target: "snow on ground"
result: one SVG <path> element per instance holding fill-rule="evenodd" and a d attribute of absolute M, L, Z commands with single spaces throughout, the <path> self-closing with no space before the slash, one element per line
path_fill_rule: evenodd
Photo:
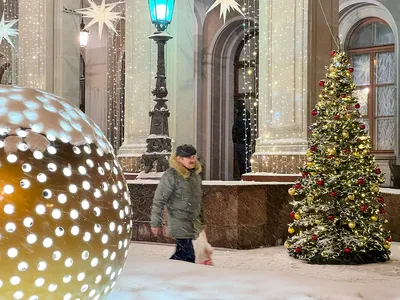
<path fill-rule="evenodd" d="M 173 245 L 165 245 L 145 243 L 132 243 L 126 266 L 109 300 L 131 300 L 135 299 L 168 300 L 189 300 L 256 299 L 291 300 L 316 299 L 330 300 L 381 299 L 400 299 L 400 244 L 392 242 L 392 252 L 391 261 L 384 263 L 355 266 L 312 265 L 290 258 L 283 247 L 274 247 L 242 251 L 238 250 L 218 249 L 214 252 L 213 258 L 216 266 L 212 267 L 167 260 L 174 250 Z"/>

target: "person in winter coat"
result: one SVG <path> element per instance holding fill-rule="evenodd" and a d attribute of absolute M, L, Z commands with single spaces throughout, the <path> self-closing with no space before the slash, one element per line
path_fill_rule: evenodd
<path fill-rule="evenodd" d="M 176 250 L 170 259 L 185 261 L 195 263 L 195 255 L 192 242 L 200 228 L 196 228 L 196 225 L 202 225 L 202 181 L 200 176 L 201 170 L 201 166 L 196 157 L 196 149 L 190 145 L 182 145 L 177 147 L 175 155 L 172 155 L 169 161 L 170 167 L 162 176 L 159 183 L 154 196 L 151 215 L 151 225 L 153 234 L 158 235 L 161 233 L 162 221 L 162 213 L 165 206 L 168 212 L 168 231 L 169 235 L 176 239 Z"/>

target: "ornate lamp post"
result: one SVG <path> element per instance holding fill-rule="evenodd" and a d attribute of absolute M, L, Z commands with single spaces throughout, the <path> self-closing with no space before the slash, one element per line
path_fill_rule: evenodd
<path fill-rule="evenodd" d="M 154 109 L 150 112 L 151 122 L 150 134 L 146 140 L 147 146 L 146 150 L 142 157 L 144 164 L 144 172 L 149 173 L 155 166 L 156 172 L 164 172 L 168 167 L 168 158 L 171 154 L 171 139 L 169 136 L 168 122 L 169 110 L 166 104 L 168 92 L 166 87 L 165 66 L 165 56 L 164 51 L 165 45 L 172 37 L 165 30 L 171 21 L 174 7 L 174 0 L 149 0 L 149 5 L 151 20 L 158 30 L 149 37 L 156 42 L 158 49 L 157 63 L 156 86 L 152 93 L 155 97 L 154 101 L 156 102 Z"/>

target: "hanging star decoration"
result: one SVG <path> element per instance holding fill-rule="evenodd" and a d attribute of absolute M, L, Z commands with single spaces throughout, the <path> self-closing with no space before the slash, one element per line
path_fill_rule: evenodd
<path fill-rule="evenodd" d="M 85 30 L 98 22 L 98 32 L 100 40 L 101 36 L 104 25 L 105 25 L 110 29 L 116 33 L 117 33 L 113 23 L 114 22 L 124 18 L 121 16 L 121 12 L 116 12 L 112 10 L 118 5 L 123 3 L 125 3 L 121 1 L 109 4 L 106 4 L 104 0 L 102 2 L 99 6 L 92 0 L 88 0 L 90 7 L 84 8 L 76 11 L 82 13 L 83 17 L 93 19 L 85 26 Z"/>
<path fill-rule="evenodd" d="M 4 11 L 0 22 L 0 45 L 2 42 L 4 38 L 15 50 L 15 47 L 11 40 L 11 37 L 16 37 L 18 34 L 18 29 L 14 28 L 12 28 L 18 21 L 18 19 L 11 20 L 9 21 L 5 21 L 5 20 Z"/>
<path fill-rule="evenodd" d="M 223 16 L 224 22 L 225 24 L 226 20 L 226 16 L 228 12 L 230 12 L 231 9 L 238 12 L 243 16 L 244 16 L 243 12 L 241 11 L 240 6 L 237 2 L 236 0 L 215 0 L 215 1 L 207 11 L 206 14 L 210 12 L 212 10 L 219 5 L 220 5 L 220 17 Z"/>

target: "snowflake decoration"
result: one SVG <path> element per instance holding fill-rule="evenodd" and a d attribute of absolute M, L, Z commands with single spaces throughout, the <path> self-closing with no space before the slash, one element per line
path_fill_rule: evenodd
<path fill-rule="evenodd" d="M 223 16 L 224 22 L 225 24 L 227 13 L 232 9 L 238 12 L 243 16 L 244 16 L 243 12 L 241 11 L 240 6 L 237 2 L 236 0 L 215 0 L 215 1 L 212 5 L 207 11 L 206 14 L 210 12 L 212 10 L 219 5 L 220 5 L 220 17 Z"/>
<path fill-rule="evenodd" d="M 3 39 L 5 39 L 15 50 L 15 47 L 10 38 L 12 37 L 16 37 L 18 34 L 18 29 L 14 28 L 12 28 L 18 21 L 18 19 L 16 19 L 9 21 L 5 21 L 4 18 L 4 11 L 0 22 L 0 45 Z"/>
<path fill-rule="evenodd" d="M 84 8 L 76 11 L 82 13 L 83 17 L 93 19 L 85 26 L 85 30 L 98 22 L 98 31 L 99 37 L 101 40 L 101 35 L 104 25 L 105 25 L 110 29 L 116 33 L 117 32 L 113 24 L 113 22 L 124 18 L 121 16 L 121 12 L 116 12 L 112 11 L 117 5 L 125 2 L 119 2 L 108 4 L 105 3 L 105 0 L 102 0 L 102 2 L 99 6 L 95 4 L 93 0 L 88 0 L 90 7 Z"/>

